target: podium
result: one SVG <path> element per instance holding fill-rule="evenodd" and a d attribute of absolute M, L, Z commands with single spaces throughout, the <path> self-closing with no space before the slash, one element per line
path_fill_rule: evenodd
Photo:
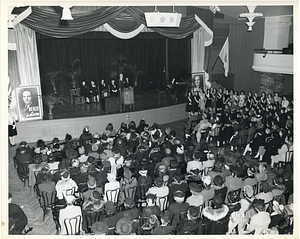
<path fill-rule="evenodd" d="M 134 110 L 134 88 L 130 87 L 131 88 L 123 88 L 123 89 L 121 93 L 121 98 L 120 103 L 121 101 L 121 106 L 123 109 L 124 112 L 125 110 L 126 105 L 129 105 L 130 106 L 130 110 Z"/>

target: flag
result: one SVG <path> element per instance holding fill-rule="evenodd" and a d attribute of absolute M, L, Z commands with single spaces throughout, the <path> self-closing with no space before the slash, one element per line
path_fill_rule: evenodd
<path fill-rule="evenodd" d="M 227 78 L 228 74 L 229 68 L 229 39 L 228 36 L 219 54 L 219 56 L 221 60 L 223 63 L 223 67 L 225 71 L 224 74 Z"/>

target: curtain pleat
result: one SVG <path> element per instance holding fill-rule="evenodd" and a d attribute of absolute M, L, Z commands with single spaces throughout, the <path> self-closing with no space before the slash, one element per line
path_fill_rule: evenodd
<path fill-rule="evenodd" d="M 91 31 L 104 24 L 107 23 L 116 31 L 123 33 L 131 32 L 139 28 L 142 23 L 146 26 L 146 21 L 144 15 L 144 11 L 137 7 L 130 7 L 111 6 L 105 7 L 93 11 L 77 14 L 72 14 L 74 19 L 70 21 L 64 21 L 60 20 L 62 14 L 49 11 L 35 7 L 32 7 L 32 13 L 25 19 L 21 22 L 26 26 L 36 31 L 41 34 L 57 38 L 65 38 L 72 37 Z M 152 28 L 150 29 L 166 37 L 176 39 L 181 39 L 190 35 L 200 27 L 200 24 L 196 21 L 194 16 L 189 16 L 185 17 L 182 17 L 180 27 L 176 28 L 169 27 L 157 28 Z M 130 17 L 122 17 L 118 16 L 123 12 L 129 13 Z"/>
<path fill-rule="evenodd" d="M 16 38 L 17 52 L 17 61 L 19 70 L 20 80 L 22 86 L 31 85 L 40 85 L 39 63 L 37 50 L 36 39 L 35 31 L 21 24 L 17 24 L 15 27 Z"/>

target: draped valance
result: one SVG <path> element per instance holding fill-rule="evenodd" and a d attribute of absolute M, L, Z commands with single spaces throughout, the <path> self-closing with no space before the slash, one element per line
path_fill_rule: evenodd
<path fill-rule="evenodd" d="M 74 19 L 70 21 L 66 21 L 60 20 L 62 14 L 32 6 L 32 13 L 25 19 L 21 23 L 41 34 L 56 38 L 67 38 L 75 36 L 104 27 L 108 31 L 115 36 L 124 39 L 128 39 L 137 35 L 138 33 L 147 29 L 143 10 L 138 7 L 126 6 L 108 6 L 92 11 L 81 13 L 73 13 L 72 15 Z M 169 27 L 157 28 L 151 28 L 151 30 L 169 38 L 180 39 L 184 38 L 190 35 L 201 27 L 203 27 L 207 34 L 206 38 L 207 42 L 211 42 L 212 37 L 212 32 L 203 21 L 197 20 L 195 15 L 182 17 L 180 27 L 176 28 Z M 126 17 L 122 17 L 120 13 L 126 13 Z"/>

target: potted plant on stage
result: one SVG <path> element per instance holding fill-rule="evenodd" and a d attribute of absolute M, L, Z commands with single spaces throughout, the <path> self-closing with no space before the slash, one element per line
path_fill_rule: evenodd
<path fill-rule="evenodd" d="M 46 75 L 50 82 L 53 88 L 53 93 L 56 95 L 57 94 L 56 83 L 58 80 L 61 80 L 61 71 L 60 70 L 56 71 L 48 72 Z"/>
<path fill-rule="evenodd" d="M 72 88 L 76 88 L 78 81 L 77 83 L 78 79 L 78 78 L 81 74 L 82 73 L 80 64 L 80 60 L 79 59 L 75 59 L 71 65 L 72 65 L 71 69 L 66 70 L 66 75 L 71 78 L 71 80 Z"/>
<path fill-rule="evenodd" d="M 56 95 L 52 94 L 47 94 L 49 95 L 42 96 L 42 99 L 45 104 L 48 108 L 49 112 L 48 113 L 48 117 L 49 119 L 53 119 L 53 109 L 56 105 L 60 105 L 64 106 L 67 102 L 67 99 L 63 97 L 60 97 Z"/>

